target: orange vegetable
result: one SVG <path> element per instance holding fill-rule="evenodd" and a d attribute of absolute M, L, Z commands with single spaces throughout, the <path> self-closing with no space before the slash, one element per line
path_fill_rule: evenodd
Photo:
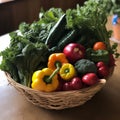
<path fill-rule="evenodd" d="M 105 43 L 103 42 L 96 42 L 93 46 L 93 50 L 106 50 L 107 48 Z"/>
<path fill-rule="evenodd" d="M 54 53 L 50 55 L 48 61 L 48 68 L 53 69 L 51 70 L 55 70 L 57 67 L 61 67 L 64 63 L 68 63 L 68 61 L 64 53 Z"/>

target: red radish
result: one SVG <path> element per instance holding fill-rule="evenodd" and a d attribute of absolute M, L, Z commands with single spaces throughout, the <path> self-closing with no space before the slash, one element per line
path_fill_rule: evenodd
<path fill-rule="evenodd" d="M 89 86 L 96 84 L 99 80 L 99 79 L 95 73 L 89 73 L 85 74 L 82 78 L 82 82 L 86 84 L 87 85 L 91 85 Z"/>
<path fill-rule="evenodd" d="M 78 77 L 74 77 L 72 80 L 63 84 L 63 89 L 64 91 L 73 90 L 77 90 L 82 88 L 83 86 L 81 78 Z"/>
<path fill-rule="evenodd" d="M 70 82 L 65 82 L 63 85 L 63 91 L 65 91 L 72 90 L 70 84 Z"/>
<path fill-rule="evenodd" d="M 58 77 L 59 83 L 58 87 L 56 91 L 62 91 L 63 88 L 64 80 L 63 81 L 61 77 Z"/>
<path fill-rule="evenodd" d="M 107 66 L 103 66 L 99 68 L 98 71 L 98 76 L 101 78 L 107 77 L 109 74 L 109 68 Z"/>
<path fill-rule="evenodd" d="M 109 67 L 103 62 L 101 61 L 96 64 L 96 65 L 98 69 L 97 72 L 98 72 L 98 76 L 101 78 L 107 77 L 109 74 Z"/>
<path fill-rule="evenodd" d="M 77 90 L 82 88 L 83 86 L 82 81 L 79 77 L 75 77 L 71 80 L 70 85 L 72 88 L 72 90 Z"/>
<path fill-rule="evenodd" d="M 96 64 L 97 68 L 99 68 L 107 65 L 103 62 L 101 61 Z"/>
<path fill-rule="evenodd" d="M 71 63 L 74 63 L 78 60 L 84 58 L 85 54 L 85 47 L 83 45 L 76 43 L 71 43 L 67 45 L 66 45 L 64 49 L 63 48 L 63 52 Z"/>

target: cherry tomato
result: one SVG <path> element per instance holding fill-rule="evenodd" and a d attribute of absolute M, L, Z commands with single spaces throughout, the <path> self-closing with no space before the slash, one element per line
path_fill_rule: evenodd
<path fill-rule="evenodd" d="M 103 42 L 96 42 L 93 46 L 93 50 L 106 50 L 106 44 Z"/>

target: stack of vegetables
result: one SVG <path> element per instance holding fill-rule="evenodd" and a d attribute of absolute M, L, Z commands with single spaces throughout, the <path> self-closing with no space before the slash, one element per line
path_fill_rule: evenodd
<path fill-rule="evenodd" d="M 0 65 L 0 69 L 9 73 L 15 81 L 19 83 L 37 90 L 48 92 L 57 91 L 76 90 L 96 84 L 100 79 L 109 77 L 111 67 L 114 67 L 115 63 L 114 57 L 118 57 L 119 55 L 116 50 L 117 44 L 114 44 L 112 47 L 110 44 L 109 39 L 111 32 L 106 29 L 107 16 L 106 12 L 106 7 L 101 0 L 89 0 L 83 4 L 80 8 L 79 4 L 75 9 L 69 9 L 64 11 L 60 8 L 52 8 L 46 11 L 42 10 L 39 15 L 39 20 L 32 23 L 33 24 L 28 24 L 24 22 L 20 24 L 19 29 L 19 33 L 15 32 L 10 33 L 11 40 L 10 41 L 10 45 L 5 50 L 0 53 L 0 56 L 2 56 L 2 62 Z"/>

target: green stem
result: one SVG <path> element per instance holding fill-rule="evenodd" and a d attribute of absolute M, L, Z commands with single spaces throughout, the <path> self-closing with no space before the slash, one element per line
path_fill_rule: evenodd
<path fill-rule="evenodd" d="M 57 74 L 60 68 L 59 66 L 57 69 L 56 67 L 56 69 L 47 79 L 47 81 L 51 81 L 53 77 Z"/>
<path fill-rule="evenodd" d="M 51 83 L 52 78 L 57 74 L 60 69 L 60 64 L 58 64 L 60 63 L 56 64 L 56 68 L 57 67 L 53 73 L 48 77 L 45 79 L 46 83 Z"/>

